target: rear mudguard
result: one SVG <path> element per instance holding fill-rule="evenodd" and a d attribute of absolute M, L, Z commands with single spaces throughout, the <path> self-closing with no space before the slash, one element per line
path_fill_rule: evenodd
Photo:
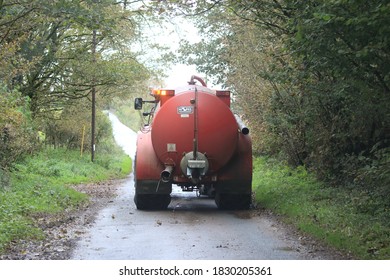
<path fill-rule="evenodd" d="M 136 194 L 170 194 L 172 190 L 172 183 L 165 183 L 160 180 L 160 176 L 162 171 L 164 167 L 156 156 L 152 145 L 151 136 L 151 132 L 144 133 L 139 131 L 137 139 L 137 147 L 135 161 L 135 182 Z"/>
<path fill-rule="evenodd" d="M 219 175 L 218 182 L 214 185 L 215 189 L 215 201 L 219 209 L 232 210 L 244 210 L 250 208 L 252 200 L 252 147 L 250 137 L 245 135 L 240 134 L 238 147 L 237 151 L 227 166 L 225 166 Z"/>
<path fill-rule="evenodd" d="M 226 166 L 221 170 L 218 176 L 218 181 L 215 186 L 217 193 L 236 194 L 251 194 L 252 190 L 252 146 L 251 139 L 248 135 L 244 135 L 240 133 L 239 138 L 237 151 Z"/>

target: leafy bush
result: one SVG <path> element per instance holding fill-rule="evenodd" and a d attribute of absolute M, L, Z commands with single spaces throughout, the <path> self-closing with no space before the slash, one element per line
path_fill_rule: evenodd
<path fill-rule="evenodd" d="M 29 108 L 29 102 L 28 98 L 24 97 L 16 90 L 10 91 L 0 83 L 0 163 L 0 179 L 1 186 L 6 185 L 8 180 L 7 178 L 9 170 L 15 162 L 34 150 L 37 145 L 36 135 L 34 132 L 34 127 L 32 123 Z"/>
<path fill-rule="evenodd" d="M 383 0 L 361 1 L 277 1 L 260 0 L 256 1 L 224 1 L 223 5 L 204 3 L 193 8 L 204 16 L 198 17 L 197 24 L 201 30 L 202 40 L 195 44 L 187 42 L 181 45 L 181 59 L 185 62 L 198 65 L 198 69 L 233 91 L 232 105 L 239 109 L 251 128 L 255 153 L 279 156 L 293 166 L 305 165 L 321 179 L 336 185 L 343 186 L 361 181 L 368 189 L 377 189 L 380 193 L 389 187 L 388 149 L 390 144 L 390 107 L 389 44 L 390 24 L 389 17 L 390 7 Z"/>

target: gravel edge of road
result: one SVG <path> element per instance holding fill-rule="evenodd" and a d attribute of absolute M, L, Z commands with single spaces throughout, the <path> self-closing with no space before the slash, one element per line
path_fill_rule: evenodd
<path fill-rule="evenodd" d="M 265 215 L 267 219 L 269 219 L 275 227 L 281 230 L 284 234 L 285 238 L 295 245 L 295 248 L 305 255 L 307 260 L 352 260 L 354 259 L 352 255 L 348 253 L 340 251 L 309 235 L 300 231 L 294 226 L 283 221 L 283 217 L 279 215 L 274 213 L 268 209 L 264 209 L 258 208 L 254 211 L 260 214 L 257 215 Z"/>

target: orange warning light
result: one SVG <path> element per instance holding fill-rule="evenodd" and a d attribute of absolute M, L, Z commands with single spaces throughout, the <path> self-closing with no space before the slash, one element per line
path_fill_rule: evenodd
<path fill-rule="evenodd" d="M 175 90 L 159 89 L 153 89 L 152 92 L 153 95 L 156 96 L 174 96 L 175 94 Z"/>

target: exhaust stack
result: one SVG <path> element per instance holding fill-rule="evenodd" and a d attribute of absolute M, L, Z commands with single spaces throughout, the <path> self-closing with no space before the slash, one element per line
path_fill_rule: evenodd
<path fill-rule="evenodd" d="M 236 115 L 234 115 L 238 125 L 240 132 L 245 135 L 249 134 L 249 128 L 247 127 L 239 116 L 235 114 Z"/>
<path fill-rule="evenodd" d="M 172 170 L 173 172 L 173 166 L 169 165 L 166 165 L 165 169 L 161 172 L 161 178 L 162 182 L 167 183 L 171 180 Z"/>

